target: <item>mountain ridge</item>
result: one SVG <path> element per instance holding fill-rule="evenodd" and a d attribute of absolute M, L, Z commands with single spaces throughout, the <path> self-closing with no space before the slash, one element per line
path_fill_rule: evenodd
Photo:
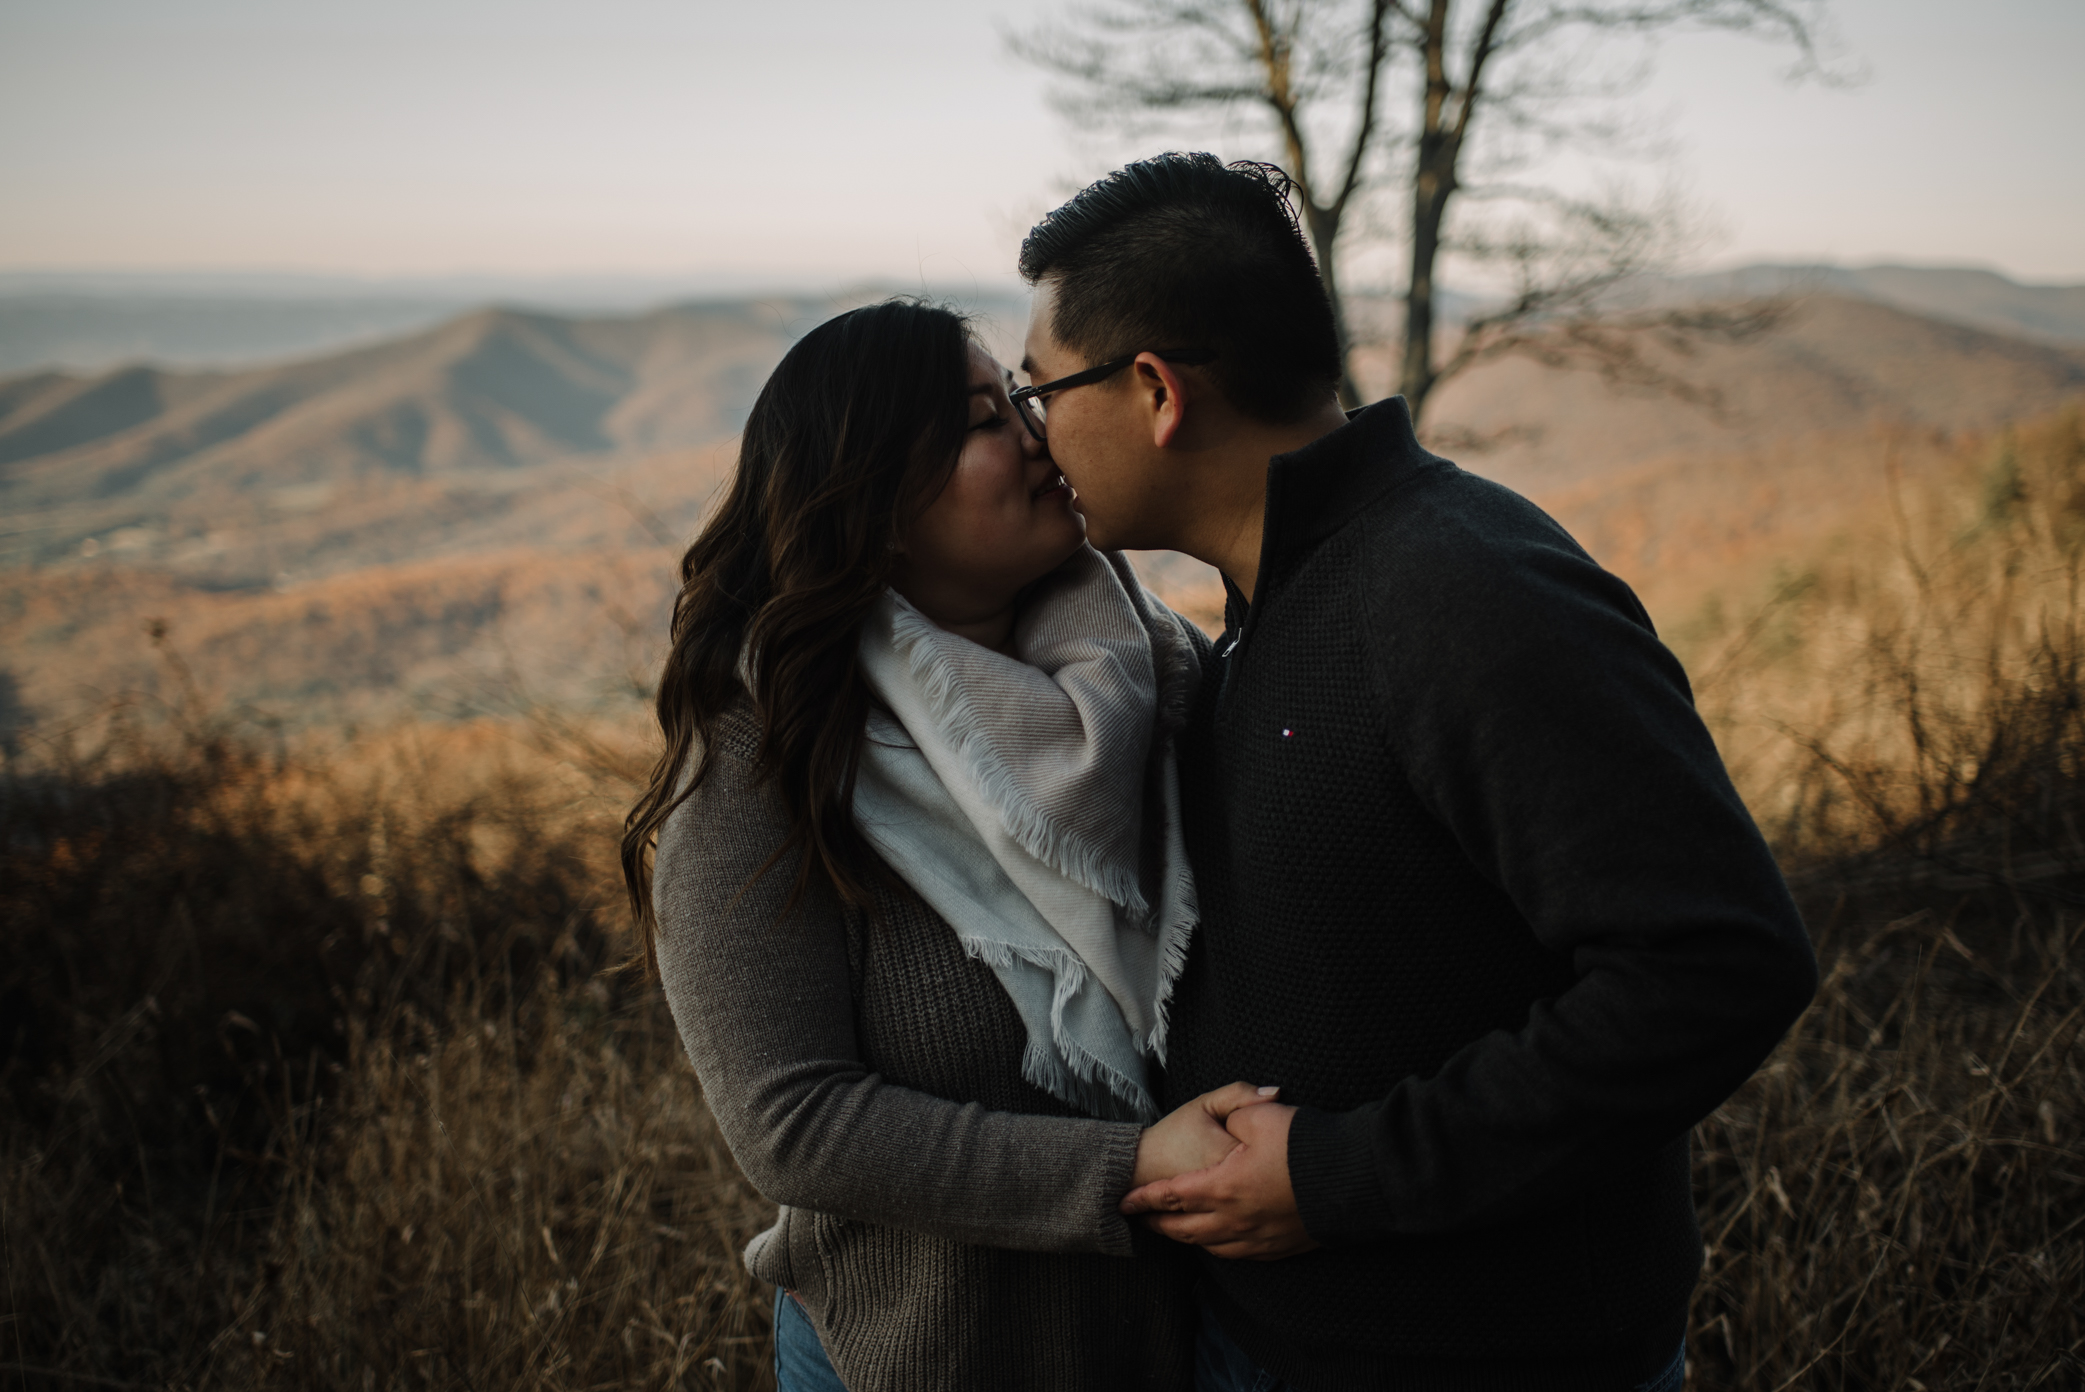
<path fill-rule="evenodd" d="M 748 285 L 728 289 L 716 278 L 604 277 L 435 277 L 377 280 L 348 276 L 190 273 L 122 274 L 0 272 L 0 375 L 61 369 L 92 374 L 140 364 L 180 370 L 239 370 L 381 342 L 443 323 L 467 309 L 489 305 L 577 316 L 630 315 L 665 306 L 767 300 L 833 308 L 897 291 L 862 285 L 824 294 Z M 1686 298 L 1795 291 L 1832 291 L 1997 331 L 2085 343 L 2085 284 L 2035 284 L 1980 267 L 1873 264 L 1857 266 L 1760 262 L 1642 283 L 1639 292 Z M 1021 316 L 1022 293 L 1010 282 L 1002 286 L 926 289 L 929 295 L 980 305 L 1013 319 Z M 1356 296 L 1349 307 L 1356 324 L 1391 325 L 1401 316 L 1394 300 Z M 1437 291 L 1436 315 L 1448 326 L 1483 298 L 1446 285 Z"/>
<path fill-rule="evenodd" d="M 1652 356 L 1662 367 L 1715 395 L 1720 401 L 1710 410 L 1656 391 L 1607 388 L 1593 373 L 1552 370 L 1528 359 L 1504 359 L 1442 385 L 1428 405 L 1431 428 L 1470 440 L 1495 442 L 1462 462 L 1526 492 L 1536 494 L 1675 455 L 1726 456 L 1803 436 L 1890 426 L 1978 430 L 2056 409 L 2085 390 L 2085 345 L 2047 343 L 1943 321 L 1871 301 L 1815 293 L 1796 303 L 1786 321 L 1758 339 L 1732 344 L 1707 343 Z"/>
<path fill-rule="evenodd" d="M 1816 263 L 1757 263 L 1724 271 L 1674 278 L 1669 282 L 1708 297 L 1825 292 L 1875 301 L 1920 315 L 1994 332 L 2062 343 L 2085 343 L 2085 284 L 2038 284 L 2016 281 L 1988 268 L 1962 266 L 1924 267 L 1892 263 L 1847 267 Z"/>
<path fill-rule="evenodd" d="M 117 691 L 168 691 L 148 620 L 210 689 L 289 723 L 342 723 L 534 702 L 627 712 L 665 636 L 680 555 L 733 466 L 732 434 L 774 362 L 803 328 L 844 305 L 751 300 L 593 318 L 484 309 L 393 341 L 262 369 L 181 373 L 141 365 L 94 376 L 33 373 L 0 382 L 0 669 L 40 718 L 75 712 Z M 1703 348 L 1671 365 L 1722 391 L 1723 413 L 1524 362 L 1493 363 L 1442 388 L 1422 436 L 1466 467 L 1527 493 L 1641 592 L 1662 626 L 1740 571 L 1828 537 L 1839 520 L 1883 503 L 1893 479 L 1917 487 L 1950 432 L 1987 430 L 2085 398 L 2085 348 L 1986 332 L 1860 299 L 1818 294 L 1766 338 Z M 1148 555 L 1138 561 L 1152 586 L 1201 623 L 1219 622 L 1220 591 L 1209 568 L 1180 556 Z M 1447 435 L 1494 436 L 1536 428 L 1480 454 L 1446 446 Z"/>
<path fill-rule="evenodd" d="M 808 316 L 800 302 L 750 301 L 672 306 L 635 316 L 577 317 L 506 308 L 481 308 L 396 340 L 244 371 L 183 372 L 138 365 L 91 377 L 47 372 L 0 380 L 0 501 L 30 510 L 122 497 L 161 502 L 211 487 L 294 487 L 375 474 L 427 475 L 529 466 L 564 459 L 700 446 L 733 434 L 765 375 Z M 2085 348 L 1976 329 L 1866 300 L 1815 292 L 1800 302 L 1789 326 L 1754 345 L 1707 345 L 1672 369 L 1728 388 L 1722 417 L 1648 398 L 1609 400 L 1579 378 L 1511 360 L 1443 385 L 1431 414 L 1476 439 L 1508 429 L 1534 398 L 1545 437 L 1487 455 L 1486 467 L 1544 486 L 1560 481 L 1537 453 L 1574 461 L 1598 458 L 1587 433 L 1629 438 L 1632 458 L 1688 447 L 1725 447 L 1732 430 L 1841 428 L 1869 416 L 1979 426 L 1992 417 L 2032 412 L 2085 384 Z M 1359 374 L 1366 383 L 1379 350 L 1362 350 Z"/>
<path fill-rule="evenodd" d="M 734 432 L 766 367 L 788 344 L 784 308 L 754 302 L 728 307 L 672 307 L 629 318 L 589 320 L 507 309 L 480 309 L 402 339 L 246 372 L 182 373 L 139 366 L 84 380 L 51 373 L 0 384 L 0 497 L 17 506 L 47 506 L 130 493 L 169 499 L 204 483 L 236 487 L 285 486 L 373 473 L 425 474 L 517 466 L 630 449 L 701 444 Z"/>

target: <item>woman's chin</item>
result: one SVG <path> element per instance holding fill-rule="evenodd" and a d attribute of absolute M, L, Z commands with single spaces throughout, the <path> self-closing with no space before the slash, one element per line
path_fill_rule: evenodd
<path fill-rule="evenodd" d="M 1027 583 L 1031 584 L 1059 570 L 1086 545 L 1083 522 L 1077 530 L 1076 536 L 1066 540 L 1060 545 L 1052 548 L 1047 564 L 1040 565 L 1035 574 Z"/>
<path fill-rule="evenodd" d="M 1075 553 L 1085 545 L 1088 539 L 1088 530 L 1087 521 L 1083 514 L 1074 509 L 1069 509 L 1070 529 L 1070 540 L 1064 551 L 1065 559 Z"/>

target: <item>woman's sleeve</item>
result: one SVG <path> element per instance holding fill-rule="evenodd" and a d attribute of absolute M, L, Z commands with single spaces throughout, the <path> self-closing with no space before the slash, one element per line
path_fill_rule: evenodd
<path fill-rule="evenodd" d="M 755 881 L 755 874 L 786 833 L 776 796 L 753 785 L 748 762 L 720 748 L 706 782 L 672 816 L 661 835 L 653 893 L 660 927 L 658 955 L 667 998 L 718 1125 L 739 1166 L 758 1190 L 774 1202 L 977 1244 L 1038 1251 L 1131 1254 L 1131 1235 L 1116 1206 L 1130 1187 L 1140 1129 L 1135 1124 L 1001 1112 L 889 1084 L 864 1066 L 857 1043 L 842 909 L 828 885 L 814 884 L 784 917 L 796 860 L 787 858 Z"/>

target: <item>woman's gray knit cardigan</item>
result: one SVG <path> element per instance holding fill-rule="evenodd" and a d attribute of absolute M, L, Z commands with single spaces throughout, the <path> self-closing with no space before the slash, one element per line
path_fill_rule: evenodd
<path fill-rule="evenodd" d="M 784 919 L 794 860 L 751 880 L 786 832 L 778 795 L 751 777 L 759 732 L 745 702 L 720 726 L 711 773 L 662 829 L 653 890 L 666 995 L 721 1131 L 747 1178 L 782 1211 L 745 1252 L 752 1273 L 799 1295 L 850 1392 L 914 1389 L 1184 1389 L 1190 1387 L 1193 1325 L 1187 1270 L 1172 1244 L 1124 1221 L 1115 1207 L 1130 1185 L 1139 1127 L 1085 1118 L 1023 1079 L 1024 1025 L 990 968 L 964 954 L 951 926 L 905 889 L 880 889 L 868 914 L 845 910 L 827 886 L 816 885 Z"/>

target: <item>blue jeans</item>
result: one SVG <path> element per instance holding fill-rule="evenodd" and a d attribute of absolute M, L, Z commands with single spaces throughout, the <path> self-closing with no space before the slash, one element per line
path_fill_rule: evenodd
<path fill-rule="evenodd" d="M 1229 1337 L 1213 1314 L 1204 1306 L 1199 1315 L 1195 1361 L 1195 1392 L 1285 1392 L 1286 1385 L 1274 1375 L 1258 1367 Z M 1684 1385 L 1685 1351 L 1684 1342 L 1670 1364 L 1661 1372 L 1636 1388 L 1632 1392 L 1680 1392 Z"/>
<path fill-rule="evenodd" d="M 774 1318 L 775 1366 L 778 1392 L 846 1392 L 845 1387 L 835 1372 L 803 1307 L 794 1296 L 778 1287 Z"/>

